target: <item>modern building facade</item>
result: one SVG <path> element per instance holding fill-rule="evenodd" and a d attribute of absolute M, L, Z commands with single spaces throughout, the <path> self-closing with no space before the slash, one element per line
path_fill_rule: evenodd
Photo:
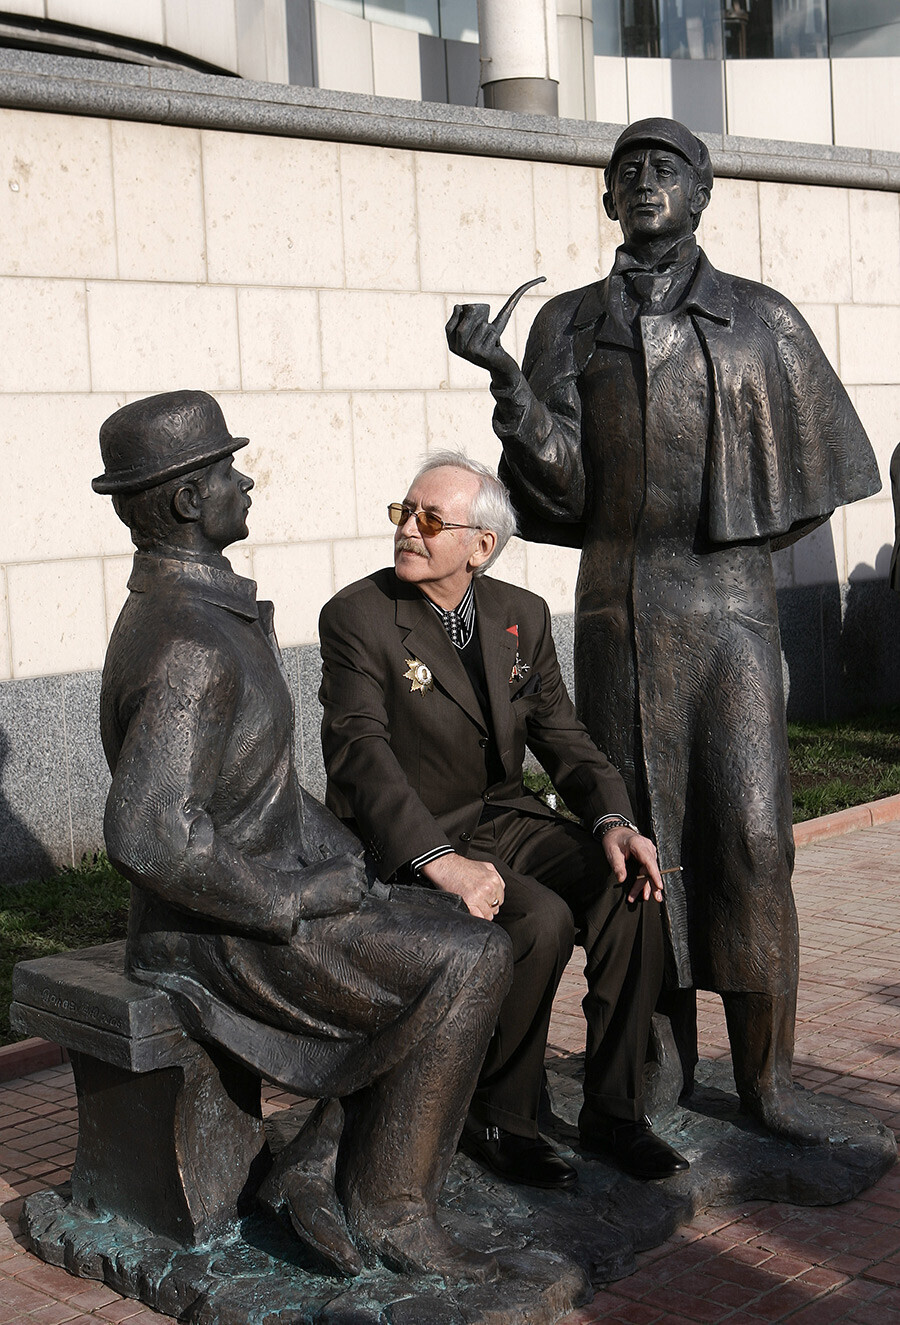
<path fill-rule="evenodd" d="M 656 113 L 673 114 L 701 132 L 900 151 L 900 7 L 895 0 L 536 0 L 556 16 L 560 116 L 617 123 Z M 472 107 L 483 103 L 480 91 L 478 0 L 127 0 L 7 0 L 0 12 L 0 42 L 51 52 L 189 67 L 263 81 Z M 505 0 L 510 15 L 535 0 Z"/>

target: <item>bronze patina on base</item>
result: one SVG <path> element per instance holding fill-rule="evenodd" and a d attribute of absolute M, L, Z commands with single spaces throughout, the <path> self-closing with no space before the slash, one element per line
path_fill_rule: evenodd
<path fill-rule="evenodd" d="M 827 1145 L 799 1146 L 774 1136 L 740 1110 L 728 1061 L 701 1062 L 691 1103 L 655 1121 L 656 1130 L 691 1159 L 691 1171 L 662 1183 L 641 1183 L 617 1171 L 612 1164 L 565 1149 L 566 1143 L 576 1144 L 582 1057 L 558 1059 L 548 1074 L 555 1118 L 547 1129 L 579 1171 L 580 1183 L 572 1192 L 554 1193 L 500 1184 L 461 1154 L 454 1159 L 440 1200 L 440 1221 L 460 1241 L 496 1256 L 501 1272 L 497 1283 L 452 1287 L 433 1277 L 411 1277 L 374 1269 L 350 1281 L 325 1274 L 288 1230 L 256 1215 L 244 1218 L 205 1245 L 188 1248 L 120 1218 L 101 1218 L 74 1203 L 66 1189 L 33 1194 L 25 1203 L 24 1223 L 37 1255 L 194 1325 L 368 1325 L 388 1321 L 393 1325 L 549 1324 L 591 1298 L 592 1290 L 634 1271 L 635 1253 L 654 1247 L 705 1207 L 759 1198 L 809 1205 L 840 1203 L 866 1189 L 896 1161 L 893 1134 L 864 1110 L 824 1094 L 804 1092 L 805 1104 L 834 1138 Z M 279 1114 L 266 1125 L 275 1152 L 294 1133 L 310 1103 Z"/>

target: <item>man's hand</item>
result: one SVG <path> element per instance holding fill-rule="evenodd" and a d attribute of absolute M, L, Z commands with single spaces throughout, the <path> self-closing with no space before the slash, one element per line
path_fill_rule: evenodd
<path fill-rule="evenodd" d="M 488 319 L 489 309 L 487 305 L 467 304 L 455 306 L 445 329 L 449 346 L 453 353 L 489 371 L 495 385 L 502 387 L 514 387 L 520 375 L 517 363 L 502 347 L 498 331 Z"/>
<path fill-rule="evenodd" d="M 629 828 L 622 827 L 609 830 L 603 836 L 602 841 L 605 853 L 617 880 L 624 883 L 628 873 L 627 862 L 632 860 L 639 868 L 628 894 L 628 901 L 655 899 L 659 903 L 663 898 L 663 882 L 659 871 L 656 848 L 652 841 Z"/>
<path fill-rule="evenodd" d="M 436 888 L 461 896 L 472 915 L 492 921 L 504 899 L 504 882 L 495 867 L 489 863 L 465 858 L 453 853 L 447 853 L 423 866 L 421 872 Z"/>
<path fill-rule="evenodd" d="M 347 852 L 310 865 L 297 873 L 297 921 L 351 912 L 357 910 L 368 889 L 363 862 L 359 856 Z"/>

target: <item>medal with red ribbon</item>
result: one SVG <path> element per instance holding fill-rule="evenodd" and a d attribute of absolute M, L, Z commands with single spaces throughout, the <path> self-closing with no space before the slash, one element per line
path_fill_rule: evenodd
<path fill-rule="evenodd" d="M 516 641 L 516 652 L 515 661 L 509 679 L 509 684 L 514 684 L 516 681 L 523 680 L 530 669 L 530 664 L 521 660 L 518 649 L 519 637 L 517 624 L 507 628 L 507 632 L 513 635 Z"/>

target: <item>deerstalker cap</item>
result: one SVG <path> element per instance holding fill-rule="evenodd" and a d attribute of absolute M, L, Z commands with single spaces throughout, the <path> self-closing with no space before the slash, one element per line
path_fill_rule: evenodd
<path fill-rule="evenodd" d="M 706 188 L 712 188 L 713 174 L 708 149 L 686 126 L 675 120 L 659 117 L 652 117 L 637 121 L 627 126 L 617 139 L 605 175 L 608 187 L 611 172 L 619 156 L 625 151 L 644 146 L 667 146 L 684 158 L 697 172 L 700 181 Z"/>
<path fill-rule="evenodd" d="M 94 491 L 103 494 L 138 492 L 214 462 L 248 444 L 248 438 L 230 436 L 219 403 L 204 391 L 181 390 L 156 395 L 133 402 L 116 411 L 101 425 L 99 437 L 105 472 L 91 481 Z"/>

